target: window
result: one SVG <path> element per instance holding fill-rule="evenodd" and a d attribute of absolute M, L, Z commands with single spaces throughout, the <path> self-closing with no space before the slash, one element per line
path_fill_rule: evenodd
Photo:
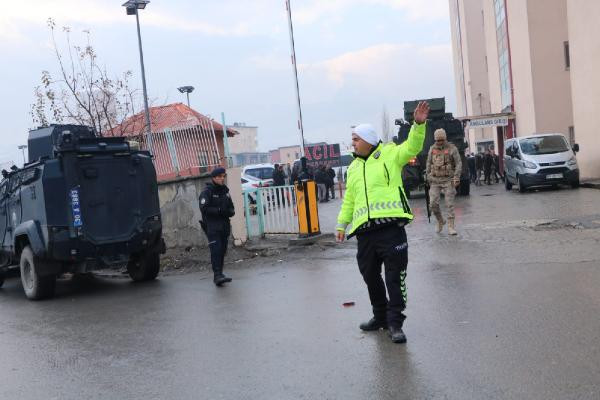
<path fill-rule="evenodd" d="M 247 169 L 244 173 L 247 175 L 260 179 L 271 179 L 273 178 L 273 174 L 274 168 L 268 167 L 264 167 L 266 168 L 259 168 Z"/>
<path fill-rule="evenodd" d="M 503 109 L 506 109 L 512 105 L 512 85 L 510 79 L 509 50 L 508 52 L 508 36 L 506 20 L 506 14 L 504 6 L 504 0 L 494 0 L 495 11 L 498 54 L 500 77 L 501 96 Z"/>
<path fill-rule="evenodd" d="M 520 140 L 521 151 L 525 154 L 530 155 L 552 154 L 569 151 L 565 140 L 563 136 L 555 135 L 551 136 L 546 136 L 523 139 Z"/>
<path fill-rule="evenodd" d="M 574 145 L 575 143 L 575 135 L 574 126 L 569 126 L 568 130 L 569 132 L 569 141 L 571 145 Z"/>
<path fill-rule="evenodd" d="M 570 70 L 570 56 L 569 43 L 570 42 L 566 41 L 563 43 L 564 49 L 565 67 L 566 70 Z"/>

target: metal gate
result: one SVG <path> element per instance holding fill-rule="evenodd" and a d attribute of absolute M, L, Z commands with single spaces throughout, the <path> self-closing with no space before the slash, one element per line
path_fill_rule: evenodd
<path fill-rule="evenodd" d="M 266 234 L 291 234 L 298 233 L 298 225 L 296 205 L 296 195 L 294 186 L 280 186 L 276 187 L 263 187 L 252 189 L 244 190 L 244 205 L 246 220 L 247 231 L 249 237 L 258 236 L 263 236 Z"/>

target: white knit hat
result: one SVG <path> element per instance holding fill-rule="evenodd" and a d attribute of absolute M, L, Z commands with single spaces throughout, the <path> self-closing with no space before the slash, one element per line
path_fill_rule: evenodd
<path fill-rule="evenodd" d="M 379 143 L 379 139 L 377 134 L 374 128 L 371 124 L 360 124 L 353 128 L 352 133 L 356 134 L 362 139 L 375 147 Z"/>

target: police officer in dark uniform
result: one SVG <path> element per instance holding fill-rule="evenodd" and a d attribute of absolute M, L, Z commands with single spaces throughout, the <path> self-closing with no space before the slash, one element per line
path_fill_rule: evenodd
<path fill-rule="evenodd" d="M 225 283 L 233 281 L 223 274 L 223 268 L 224 260 L 228 245 L 228 239 L 231 232 L 230 218 L 234 216 L 235 212 L 233 203 L 229 193 L 229 188 L 225 185 L 226 171 L 224 168 L 220 167 L 215 169 L 211 172 L 212 182 L 208 183 L 206 187 L 199 197 L 199 205 L 202 216 L 201 225 L 208 238 L 215 285 L 221 286 Z"/>

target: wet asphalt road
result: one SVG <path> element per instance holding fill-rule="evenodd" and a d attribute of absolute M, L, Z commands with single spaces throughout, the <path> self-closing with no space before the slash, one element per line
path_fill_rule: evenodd
<path fill-rule="evenodd" d="M 9 279 L 0 291 L 0 399 L 599 399 L 600 389 L 600 191 L 591 189 L 547 191 L 524 194 L 506 193 L 501 186 L 476 188 L 470 198 L 459 198 L 457 208 L 459 237 L 437 236 L 425 218 L 422 197 L 410 201 L 418 218 L 408 229 L 409 249 L 407 345 L 393 345 L 384 332 L 363 334 L 357 324 L 371 315 L 367 293 L 356 267 L 354 240 L 340 246 L 324 246 L 293 250 L 272 258 L 256 258 L 243 265 L 227 265 L 234 281 L 228 288 L 216 289 L 206 273 L 168 276 L 147 284 L 132 284 L 127 279 L 83 278 L 60 282 L 58 296 L 51 301 L 31 302 L 25 299 L 18 278 Z M 340 202 L 326 203 L 320 211 L 324 231 L 330 229 Z M 355 307 L 343 308 L 345 301 L 356 301 Z"/>

